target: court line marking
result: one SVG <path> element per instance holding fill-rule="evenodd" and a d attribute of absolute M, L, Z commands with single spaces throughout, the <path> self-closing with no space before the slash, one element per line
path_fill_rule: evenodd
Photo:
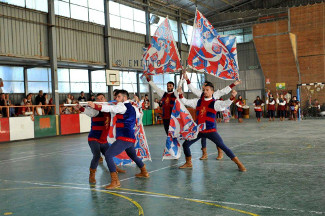
<path fill-rule="evenodd" d="M 132 199 L 126 196 L 116 193 L 105 190 L 100 190 L 88 188 L 70 187 L 59 185 L 55 185 L 57 186 L 43 187 L 32 187 L 20 188 L 16 188 L 0 189 L 0 191 L 8 191 L 19 190 L 23 190 L 42 189 L 60 189 L 65 188 L 69 189 L 86 190 L 100 192 L 109 194 L 120 197 L 129 201 L 136 206 L 138 210 L 139 216 L 144 215 L 144 212 L 142 207 L 139 203 Z M 44 184 L 35 184 L 38 185 L 46 185 Z"/>
<path fill-rule="evenodd" d="M 37 154 L 26 156 L 27 157 L 14 158 L 0 161 L 0 164 L 5 164 L 9 163 L 22 161 L 37 157 L 38 156 L 42 158 L 43 157 L 45 157 L 60 153 L 68 152 L 72 151 L 76 151 L 76 148 L 73 149 L 65 150 L 63 150 L 49 153 L 41 154 Z M 80 147 L 79 150 L 82 149 L 90 148 L 87 146 L 84 147 Z"/>
<path fill-rule="evenodd" d="M 259 216 L 260 215 L 256 214 L 238 209 L 233 208 L 203 201 L 197 199 L 185 198 L 177 196 L 172 196 L 172 195 L 156 193 L 152 192 L 142 191 L 137 190 L 120 188 L 121 191 L 122 190 L 138 192 L 140 193 L 129 193 L 123 192 L 124 194 L 139 195 L 146 196 L 151 195 L 155 195 L 155 197 L 171 198 L 176 199 L 185 200 L 204 204 L 214 206 L 219 208 L 223 208 L 229 210 L 238 212 L 249 215 L 255 216 Z M 53 185 L 40 183 L 30 182 L 23 182 L 26 183 L 36 185 L 48 186 L 52 186 L 56 188 L 63 188 L 74 189 L 85 190 L 96 191 L 110 194 L 114 195 L 119 196 L 128 200 L 138 207 L 139 211 L 139 215 L 144 215 L 144 213 L 142 207 L 135 201 L 128 197 L 124 196 L 120 194 L 119 195 L 117 191 L 107 190 L 101 190 L 88 188 L 76 187 L 60 185 Z M 11 181 L 14 182 L 20 182 L 18 181 Z M 34 189 L 38 187 L 33 187 Z M 49 188 L 51 187 L 47 187 L 45 188 Z"/>
<path fill-rule="evenodd" d="M 296 211 L 304 213 L 305 212 L 319 214 L 325 214 L 325 212 L 314 211 L 310 211 L 298 209 L 290 209 L 278 207 L 265 206 L 261 205 L 248 204 L 242 203 L 238 203 L 223 201 L 202 200 L 193 198 L 187 198 L 189 199 L 208 202 L 213 203 L 218 203 L 231 205 L 246 206 L 255 208 L 270 209 L 286 211 Z M 154 192 L 142 191 L 133 189 L 121 188 L 117 188 L 114 190 L 119 190 L 119 193 L 126 194 L 135 195 L 146 196 L 158 197 L 160 198 L 167 197 L 175 199 L 180 199 L 176 196 Z M 21 181 L 16 181 L 0 179 L 0 181 L 4 181 L 20 183 L 34 184 L 39 185 L 43 185 L 47 186 L 53 184 L 60 184 L 57 186 L 61 187 L 65 184 L 70 185 L 76 185 L 89 186 L 89 184 L 68 183 L 48 182 L 41 182 Z M 138 193 L 129 193 L 121 191 L 121 190 L 137 192 Z M 103 186 L 90 185 L 95 188 L 102 188 Z"/>

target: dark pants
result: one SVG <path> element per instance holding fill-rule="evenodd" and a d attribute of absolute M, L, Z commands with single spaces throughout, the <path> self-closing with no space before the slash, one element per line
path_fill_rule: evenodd
<path fill-rule="evenodd" d="M 243 115 L 243 111 L 238 111 L 238 120 L 240 117 L 241 119 Z"/>
<path fill-rule="evenodd" d="M 90 168 L 92 169 L 96 169 L 98 165 L 100 157 L 100 153 L 102 153 L 104 155 L 109 148 L 109 147 L 108 143 L 102 144 L 96 141 L 88 141 L 90 147 L 93 155 L 93 157 L 91 161 Z"/>
<path fill-rule="evenodd" d="M 262 114 L 262 111 L 256 111 L 256 118 L 261 118 Z"/>
<path fill-rule="evenodd" d="M 190 157 L 191 155 L 190 146 L 198 140 L 202 138 L 206 138 L 210 140 L 215 143 L 217 147 L 221 148 L 226 154 L 227 156 L 231 158 L 231 159 L 235 157 L 235 156 L 231 150 L 224 144 L 222 139 L 218 133 L 216 132 L 211 132 L 209 133 L 199 133 L 198 137 L 196 139 L 189 141 L 188 140 L 183 143 L 183 147 L 184 153 L 186 157 Z"/>
<path fill-rule="evenodd" d="M 285 118 L 285 110 L 279 110 L 279 116 Z"/>
<path fill-rule="evenodd" d="M 216 114 L 216 118 L 222 118 L 222 116 L 221 112 L 217 112 Z"/>
<path fill-rule="evenodd" d="M 168 135 L 169 126 L 170 122 L 170 119 L 163 119 L 163 123 L 166 134 Z"/>
<path fill-rule="evenodd" d="M 269 119 L 270 118 L 274 118 L 275 116 L 275 111 L 273 110 L 268 110 Z"/>
<path fill-rule="evenodd" d="M 139 168 L 141 168 L 145 165 L 139 157 L 137 157 L 134 145 L 134 143 L 121 140 L 116 140 L 109 148 L 106 152 L 105 157 L 108 167 L 111 173 L 112 172 L 116 172 L 116 168 L 113 158 L 121 153 L 125 150 L 128 156 L 136 163 Z"/>

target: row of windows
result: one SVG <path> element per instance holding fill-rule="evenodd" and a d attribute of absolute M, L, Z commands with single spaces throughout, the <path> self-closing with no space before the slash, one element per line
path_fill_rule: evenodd
<path fill-rule="evenodd" d="M 72 69 L 58 69 L 58 87 L 59 93 L 77 93 L 83 91 L 89 94 L 89 77 L 88 70 Z M 44 93 L 49 93 L 52 91 L 51 78 L 51 70 L 47 68 L 33 68 L 27 70 L 27 81 L 28 93 L 38 93 L 39 90 L 43 90 Z M 0 78 L 2 78 L 4 82 L 3 92 L 8 93 L 24 93 L 24 76 L 22 67 L 18 67 L 0 66 Z M 132 93 L 134 92 L 138 92 L 137 87 L 137 72 L 129 71 L 120 71 L 120 86 L 114 86 L 113 89 L 124 89 Z M 106 85 L 106 75 L 104 70 L 100 70 L 96 71 L 91 71 L 92 89 L 93 93 L 108 92 L 108 89 Z M 160 89 L 165 89 L 168 81 L 170 81 L 178 83 L 179 79 L 179 75 L 169 74 L 162 75 L 153 76 L 153 80 Z M 204 81 L 204 74 L 189 73 L 192 85 L 197 88 L 201 88 L 201 85 Z M 140 80 L 140 93 L 149 93 L 149 84 L 144 78 Z M 187 85 L 184 85 L 184 91 L 188 93 Z"/>
<path fill-rule="evenodd" d="M 54 0 L 55 10 L 55 14 L 80 20 L 87 21 L 103 25 L 105 24 L 104 17 L 104 0 Z M 146 34 L 145 13 L 144 11 L 121 4 L 109 0 L 109 5 L 110 27 L 140 34 Z M 10 4 L 42 11 L 47 12 L 48 10 L 47 0 L 0 0 L 0 2 L 4 2 Z M 238 29 L 229 31 L 219 32 L 220 34 L 227 35 L 236 35 L 237 43 L 250 42 L 253 38 L 252 33 L 250 28 L 243 29 Z M 193 27 L 189 25 L 182 23 L 182 43 L 186 43 L 190 44 L 191 40 Z M 175 41 L 178 41 L 178 36 L 177 21 L 173 20 L 169 20 Z M 166 17 L 160 17 L 159 23 L 150 25 L 151 36 L 153 36 L 157 28 L 163 21 Z"/>

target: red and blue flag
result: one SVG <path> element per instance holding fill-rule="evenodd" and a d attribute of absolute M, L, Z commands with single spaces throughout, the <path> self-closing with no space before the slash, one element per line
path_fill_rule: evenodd
<path fill-rule="evenodd" d="M 157 29 L 154 35 L 151 40 L 149 47 L 145 50 L 142 61 L 144 73 L 151 75 L 167 73 L 174 73 L 180 71 L 182 67 L 180 60 L 180 56 L 174 39 L 172 31 L 167 17 L 160 25 Z"/>
<path fill-rule="evenodd" d="M 219 78 L 227 80 L 239 79 L 239 70 L 237 58 L 236 37 L 234 36 L 225 36 L 219 35 L 217 31 L 213 27 L 209 21 L 197 10 L 192 34 L 192 41 L 189 53 L 188 62 L 189 67 L 196 70 L 200 72 L 205 72 L 209 74 L 213 75 Z"/>

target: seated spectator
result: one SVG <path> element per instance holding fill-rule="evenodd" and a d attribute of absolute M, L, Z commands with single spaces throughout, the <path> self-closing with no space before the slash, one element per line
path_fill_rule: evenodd
<path fill-rule="evenodd" d="M 34 104 L 32 102 L 32 95 L 33 97 L 32 93 L 29 93 L 26 98 L 27 98 L 27 102 L 30 102 L 30 105 Z"/>
<path fill-rule="evenodd" d="M 71 95 L 71 104 L 74 104 L 76 102 L 73 95 Z"/>
<path fill-rule="evenodd" d="M 154 105 L 154 109 L 159 109 L 160 107 L 159 102 L 157 98 L 155 98 Z"/>
<path fill-rule="evenodd" d="M 4 87 L 3 81 L 1 77 L 0 79 L 0 93 L 4 93 L 2 91 L 2 87 Z"/>
<path fill-rule="evenodd" d="M 36 106 L 37 105 L 41 102 L 43 103 L 41 104 L 44 104 L 44 100 L 43 91 L 41 90 L 39 90 L 39 94 L 36 96 L 35 101 Z"/>
<path fill-rule="evenodd" d="M 67 104 L 72 104 L 71 94 L 68 94 L 68 95 L 65 102 Z"/>
<path fill-rule="evenodd" d="M 46 93 L 44 93 L 43 98 L 44 96 L 44 101 L 43 105 L 53 105 L 51 104 L 50 103 L 50 102 L 52 99 L 53 98 L 49 99 L 48 98 L 48 94 Z M 44 110 L 45 115 L 49 115 L 52 109 L 52 107 L 47 106 L 43 108 Z"/>
<path fill-rule="evenodd" d="M 33 115 L 32 109 L 32 105 L 30 101 L 27 100 L 26 104 L 23 108 L 22 106 L 22 115 L 25 116 Z"/>
<path fill-rule="evenodd" d="M 81 91 L 81 94 L 79 98 L 78 99 L 79 102 L 86 102 L 86 98 L 85 95 L 83 91 Z"/>
<path fill-rule="evenodd" d="M 41 116 L 46 114 L 44 114 L 44 109 L 42 107 L 42 102 L 39 102 L 38 106 L 36 106 L 35 111 L 35 115 Z"/>
<path fill-rule="evenodd" d="M 89 100 L 87 101 L 96 101 L 95 95 L 92 94 Z"/>

